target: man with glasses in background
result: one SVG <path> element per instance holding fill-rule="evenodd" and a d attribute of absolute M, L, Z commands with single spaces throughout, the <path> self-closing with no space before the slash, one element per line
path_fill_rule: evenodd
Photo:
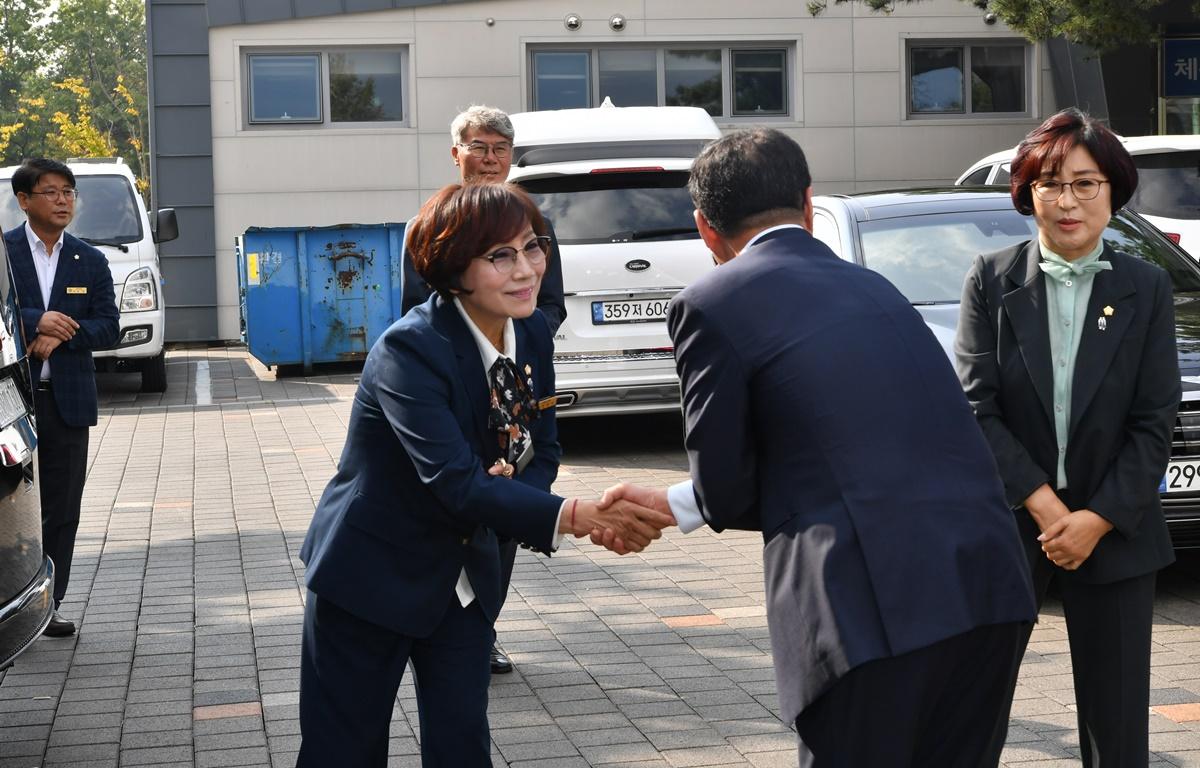
<path fill-rule="evenodd" d="M 57 612 L 67 590 L 87 468 L 89 428 L 97 423 L 98 406 L 92 351 L 112 347 L 119 335 L 119 317 L 109 263 L 99 250 L 64 232 L 74 217 L 77 196 L 74 175 L 66 165 L 49 159 L 26 160 L 11 178 L 12 189 L 27 219 L 25 224 L 4 234 L 20 309 L 30 366 L 38 431 L 38 466 L 42 519 L 42 547 L 54 564 L 54 614 L 43 633 L 54 638 L 74 635 L 76 626 Z"/>
<path fill-rule="evenodd" d="M 506 112 L 489 106 L 474 105 L 457 115 L 450 126 L 452 142 L 450 153 L 463 184 L 506 183 L 511 165 L 515 130 Z M 556 333 L 566 316 L 561 265 L 558 247 L 551 222 L 547 219 L 550 241 L 547 263 L 537 298 L 537 307 L 547 319 L 552 334 Z M 406 238 L 402 254 L 401 315 L 425 302 L 432 292 L 414 269 Z M 508 591 L 518 545 L 515 540 L 500 538 L 501 572 L 501 608 Z M 503 674 L 513 671 L 512 663 L 499 647 L 494 643 L 490 658 L 492 674 Z M 496 263 L 497 269 L 503 270 L 503 265 Z"/>

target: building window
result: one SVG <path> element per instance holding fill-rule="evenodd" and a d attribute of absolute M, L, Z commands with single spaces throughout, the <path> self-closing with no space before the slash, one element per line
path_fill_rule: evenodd
<path fill-rule="evenodd" d="M 397 123 L 406 120 L 404 79 L 406 72 L 406 52 L 403 48 L 359 48 L 301 52 L 252 52 L 246 54 L 246 78 L 248 83 L 249 123 L 254 125 L 267 124 L 328 124 Z"/>
<path fill-rule="evenodd" d="M 532 105 L 535 110 L 594 107 L 609 99 L 618 106 L 693 106 L 702 108 L 715 117 L 736 117 L 789 116 L 790 108 L 788 66 L 791 49 L 777 46 L 674 46 L 600 47 L 569 49 L 538 49 L 531 52 Z"/>
<path fill-rule="evenodd" d="M 249 55 L 250 109 L 250 120 L 255 123 L 292 122 L 320 122 L 322 118 L 320 88 L 321 77 L 320 56 L 312 54 L 297 54 L 293 55 Z"/>
<path fill-rule="evenodd" d="M 909 116 L 938 116 L 996 114 L 1025 115 L 1029 113 L 1029 45 L 1017 42 L 989 42 L 974 44 L 937 43 L 910 41 L 908 49 Z"/>

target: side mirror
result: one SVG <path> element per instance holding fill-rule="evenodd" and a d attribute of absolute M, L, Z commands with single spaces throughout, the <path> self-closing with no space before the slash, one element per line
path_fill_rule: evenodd
<path fill-rule="evenodd" d="M 174 208 L 167 208 L 156 211 L 153 232 L 153 240 L 156 244 L 171 241 L 177 239 L 179 235 L 176 214 Z"/>

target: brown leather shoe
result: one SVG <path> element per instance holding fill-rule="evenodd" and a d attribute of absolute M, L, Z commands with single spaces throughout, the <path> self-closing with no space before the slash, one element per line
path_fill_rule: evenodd
<path fill-rule="evenodd" d="M 493 645 L 490 652 L 490 669 L 492 674 L 506 674 L 513 672 L 513 665 L 511 661 L 498 646 Z"/>
<path fill-rule="evenodd" d="M 47 626 L 43 631 L 43 635 L 56 638 L 73 636 L 76 632 L 76 627 L 74 623 L 61 617 L 57 610 L 55 610 Z"/>

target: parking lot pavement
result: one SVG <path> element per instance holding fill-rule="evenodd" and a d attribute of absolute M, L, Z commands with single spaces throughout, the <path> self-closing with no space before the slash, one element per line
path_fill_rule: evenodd
<path fill-rule="evenodd" d="M 298 746 L 298 661 L 303 592 L 298 550 L 311 514 L 340 452 L 355 382 L 354 369 L 280 380 L 237 348 L 172 350 L 166 395 L 139 395 L 137 375 L 101 375 L 102 413 L 91 438 L 90 467 L 72 582 L 62 613 L 82 624 L 77 638 L 40 640 L 0 680 L 0 767 L 46 766 L 292 766 Z M 796 766 L 794 735 L 778 718 L 764 607 L 759 536 L 697 532 L 687 536 L 669 532 L 643 554 L 619 558 L 584 542 L 569 542 L 549 560 L 522 550 L 498 633 L 517 670 L 493 680 L 490 709 L 495 763 L 523 768 L 734 766 Z M 1150 740 L 1155 766 L 1200 766 L 1200 557 L 1192 556 L 1162 574 L 1156 607 Z M 563 494 L 597 493 L 619 479 L 665 486 L 686 476 L 678 417 L 561 420 L 564 461 L 555 490 Z M 1004 766 L 1045 768 L 1078 765 L 1067 641 L 1060 607 L 1050 602 L 1032 638 L 1014 705 Z M 411 681 L 405 681 L 396 704 L 391 740 L 392 766 L 419 766 L 415 703 Z"/>

